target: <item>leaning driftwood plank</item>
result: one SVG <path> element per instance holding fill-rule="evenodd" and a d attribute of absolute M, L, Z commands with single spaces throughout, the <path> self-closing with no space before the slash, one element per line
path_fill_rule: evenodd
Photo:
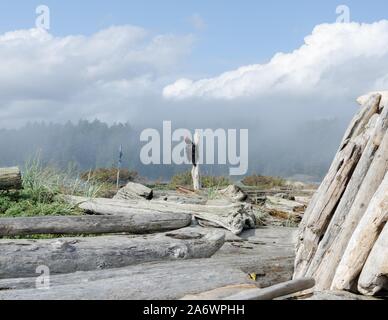
<path fill-rule="evenodd" d="M 373 197 L 365 213 L 353 234 L 345 251 L 340 263 L 337 268 L 333 282 L 333 288 L 340 290 L 350 290 L 355 284 L 356 280 L 360 273 L 384 225 L 388 220 L 388 174 L 387 172 L 383 181 Z"/>
<path fill-rule="evenodd" d="M 351 139 L 359 135 L 374 114 L 378 113 L 381 100 L 382 100 L 382 95 L 379 93 L 373 93 L 375 94 L 370 94 L 367 98 L 362 101 L 361 108 L 357 114 L 354 117 L 349 125 L 342 141 L 340 149 L 342 149 L 345 144 Z"/>
<path fill-rule="evenodd" d="M 122 267 L 151 261 L 207 258 L 213 255 L 224 243 L 225 234 L 220 231 L 204 232 L 187 228 L 163 234 L 133 237 L 127 236 L 108 236 L 89 238 L 63 238 L 52 240 L 0 240 L 0 278 L 25 277 L 34 276 L 37 267 L 43 265 L 49 267 L 51 274 L 70 273 L 78 271 L 83 271 Z"/>
<path fill-rule="evenodd" d="M 105 215 L 124 215 L 131 212 L 135 209 L 140 210 L 154 210 L 158 212 L 175 212 L 192 214 L 197 218 L 216 224 L 231 231 L 236 234 L 240 234 L 244 228 L 251 228 L 255 227 L 255 220 L 251 205 L 244 203 L 236 203 L 221 206 L 209 205 L 183 204 L 161 201 L 143 201 L 121 200 L 104 199 L 100 198 L 91 199 L 71 196 L 63 196 L 64 200 L 71 203 L 88 212 Z"/>
<path fill-rule="evenodd" d="M 0 236 L 12 236 L 42 234 L 96 234 L 119 233 L 126 233 L 141 234 L 155 232 L 160 232 L 179 229 L 190 225 L 192 219 L 191 215 L 183 213 L 162 213 L 149 211 L 145 212 L 129 214 L 122 216 L 103 216 L 99 215 L 73 216 L 56 216 L 34 217 L 6 218 L 0 218 Z"/>
<path fill-rule="evenodd" d="M 364 266 L 358 281 L 358 290 L 362 293 L 366 295 L 374 295 L 380 291 L 384 289 L 388 289 L 388 223 L 386 223 L 384 228 L 381 233 L 378 239 L 374 245 Z"/>
<path fill-rule="evenodd" d="M 22 186 L 21 173 L 18 167 L 12 167 L 10 168 L 0 168 L 0 190 L 20 189 Z"/>
<path fill-rule="evenodd" d="M 191 260 L 170 262 L 149 263 L 117 269 L 84 272 L 62 275 L 54 275 L 50 277 L 50 290 L 35 289 L 35 278 L 30 278 L 32 289 L 10 290 L 0 290 L 0 300 L 156 300 L 179 299 L 188 294 L 195 294 L 225 286 L 236 284 L 246 284 L 253 283 L 244 273 L 237 269 L 224 264 L 208 264 L 206 259 Z"/>
<path fill-rule="evenodd" d="M 299 279 L 293 280 L 283 283 L 278 284 L 264 289 L 252 289 L 241 292 L 235 295 L 229 296 L 223 300 L 272 300 L 276 298 L 292 294 L 309 289 L 314 288 L 315 283 L 314 279 L 307 279 Z"/>

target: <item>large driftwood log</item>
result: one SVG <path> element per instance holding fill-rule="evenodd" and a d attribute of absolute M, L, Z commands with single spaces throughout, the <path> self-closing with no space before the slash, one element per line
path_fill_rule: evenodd
<path fill-rule="evenodd" d="M 388 97 L 381 93 L 374 93 L 359 99 L 363 104 L 361 110 L 354 118 L 345 135 L 329 171 L 305 213 L 299 232 L 299 237 L 296 256 L 294 278 L 305 277 L 312 277 L 316 279 L 316 286 L 317 290 L 338 289 L 350 289 L 356 284 L 355 282 L 378 233 L 378 229 L 384 219 L 386 209 L 379 209 L 382 200 L 378 195 L 386 194 L 387 186 L 382 182 L 388 168 L 388 104 Z M 380 185 L 382 190 L 376 192 Z"/>
<path fill-rule="evenodd" d="M 223 300 L 272 300 L 281 297 L 296 293 L 302 291 L 313 288 L 315 284 L 314 279 L 297 279 L 282 283 L 263 289 L 252 289 L 244 291 L 228 297 Z"/>
<path fill-rule="evenodd" d="M 355 282 L 361 271 L 367 258 L 375 243 L 384 225 L 388 219 L 388 173 L 386 173 L 384 180 L 373 197 L 364 215 L 358 225 L 351 238 L 339 265 L 336 271 L 332 286 L 333 289 L 343 290 L 344 289 L 350 290 L 356 284 Z M 388 246 L 388 241 L 386 245 Z"/>
<path fill-rule="evenodd" d="M 69 202 L 88 212 L 104 215 L 125 215 L 136 210 L 140 212 L 144 210 L 153 210 L 157 212 L 172 212 L 193 214 L 196 218 L 210 222 L 231 231 L 236 234 L 240 234 L 244 228 L 255 228 L 255 220 L 252 205 L 244 203 L 235 203 L 221 206 L 211 205 L 184 204 L 161 201 L 134 201 L 130 200 L 92 199 L 70 196 L 65 196 L 64 199 Z"/>
<path fill-rule="evenodd" d="M 14 284 L 18 280 L 30 283 L 28 289 L 8 290 L 3 286 L 0 292 L 0 300 L 156 300 L 179 299 L 188 294 L 195 294 L 225 286 L 239 284 L 255 284 L 245 274 L 236 268 L 221 263 L 213 264 L 206 261 L 212 259 L 198 259 L 192 260 L 169 262 L 149 263 L 117 269 L 72 273 L 74 274 L 50 275 L 50 289 L 35 289 L 38 278 L 14 279 Z M 8 289 L 13 289 L 10 282 Z"/>
<path fill-rule="evenodd" d="M 134 283 L 138 272 L 143 265 L 145 270 L 144 279 L 150 278 L 147 283 L 154 280 L 158 283 L 156 290 L 145 291 L 149 287 L 144 287 L 140 297 L 135 297 L 135 299 L 143 297 L 148 299 L 165 297 L 172 293 L 179 297 L 179 290 L 187 290 L 183 293 L 190 293 L 190 283 L 181 283 L 180 288 L 175 285 L 181 277 L 190 277 L 190 281 L 198 281 L 199 293 L 226 285 L 247 283 L 235 280 L 230 272 L 230 268 L 243 271 L 244 279 L 249 279 L 248 274 L 255 273 L 257 277 L 255 282 L 250 283 L 263 288 L 291 279 L 293 270 L 295 236 L 296 232 L 295 228 L 275 227 L 263 227 L 244 231 L 240 237 L 234 235 L 226 230 L 225 244 L 209 259 L 183 260 L 167 262 L 155 262 L 151 263 L 154 268 L 149 267 L 150 263 L 132 266 L 121 269 L 109 269 L 85 272 L 78 272 L 74 274 L 50 275 L 50 287 L 65 285 L 74 285 L 116 277 L 134 277 Z M 0 293 L 5 290 L 36 288 L 36 277 L 29 278 L 0 279 Z M 221 273 L 216 277 L 205 276 L 207 270 L 213 270 Z M 216 279 L 223 278 L 227 282 L 217 283 Z M 129 286 L 127 290 L 135 289 L 136 287 Z M 161 274 L 153 275 L 153 270 Z M 207 281 L 211 287 L 206 286 Z M 135 296 L 134 292 L 128 294 Z M 194 230 L 203 228 L 195 227 Z M 165 270 L 169 270 L 168 276 Z"/>
<path fill-rule="evenodd" d="M 21 173 L 18 167 L 12 167 L 10 168 L 0 168 L 0 190 L 20 189 L 22 186 Z"/>
<path fill-rule="evenodd" d="M 381 233 L 378 239 L 372 249 L 360 275 L 358 283 L 358 290 L 362 293 L 366 295 L 374 295 L 384 289 L 388 289 L 388 223 L 386 223 L 384 228 Z"/>
<path fill-rule="evenodd" d="M 88 238 L 65 238 L 50 240 L 0 240 L 0 278 L 23 277 L 34 276 L 37 267 L 44 265 L 49 268 L 51 274 L 70 273 L 78 271 L 83 271 L 122 267 L 151 261 L 207 258 L 213 255 L 224 243 L 225 233 L 218 231 L 206 232 L 187 228 L 164 234 L 132 237 L 128 236 L 108 236 Z"/>
<path fill-rule="evenodd" d="M 182 213 L 162 213 L 149 211 L 138 213 L 129 213 L 124 216 L 105 216 L 97 215 L 75 216 L 55 216 L 33 217 L 7 218 L 0 218 L 0 236 L 12 236 L 42 234 L 96 234 L 119 233 L 125 233 L 140 234 L 173 230 L 182 228 L 190 225 L 192 218 L 190 214 Z"/>

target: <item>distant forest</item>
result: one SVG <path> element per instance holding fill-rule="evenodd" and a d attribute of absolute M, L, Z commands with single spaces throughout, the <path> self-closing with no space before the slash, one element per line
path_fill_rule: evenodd
<path fill-rule="evenodd" d="M 97 120 L 91 122 L 82 120 L 77 123 L 54 124 L 42 123 L 30 123 L 18 129 L 0 129 L 0 166 L 22 165 L 29 159 L 38 155 L 44 164 L 51 164 L 65 169 L 70 166 L 80 171 L 103 167 L 111 167 L 117 165 L 119 145 L 123 144 L 123 167 L 136 171 L 142 176 L 150 180 L 167 180 L 175 173 L 189 170 L 189 166 L 182 166 L 172 165 L 168 166 L 158 165 L 145 166 L 140 162 L 139 153 L 142 146 L 139 139 L 140 130 L 132 127 L 129 123 L 109 125 Z M 249 174 L 255 173 L 260 174 L 287 177 L 295 176 L 302 179 L 319 181 L 325 174 L 337 149 L 345 127 L 345 122 L 333 119 L 331 120 L 320 120 L 303 122 L 289 130 L 286 134 L 279 134 L 261 131 L 259 127 L 249 129 Z M 205 166 L 203 172 L 214 175 L 228 175 L 228 166 Z"/>

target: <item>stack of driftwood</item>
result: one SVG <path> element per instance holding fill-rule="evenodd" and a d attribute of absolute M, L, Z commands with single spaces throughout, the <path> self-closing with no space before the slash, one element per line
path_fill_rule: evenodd
<path fill-rule="evenodd" d="M 214 299 L 226 298 L 243 290 L 266 287 L 291 279 L 294 259 L 293 247 L 295 236 L 295 228 L 267 228 L 255 229 L 255 210 L 251 204 L 246 202 L 247 196 L 235 185 L 219 191 L 216 199 L 210 201 L 200 194 L 185 190 L 189 194 L 172 192 L 162 193 L 134 183 L 129 183 L 125 188 L 121 189 L 113 199 L 93 199 L 64 195 L 60 198 L 83 210 L 83 214 L 71 216 L 51 216 L 0 218 L 0 291 L 0 299 L 175 299 L 203 293 Z M 0 170 L 0 185 L 2 190 L 21 188 L 20 171 L 16 168 Z M 298 280 L 264 291 L 265 298 L 289 293 L 305 287 L 306 283 Z M 39 239 L 26 237 L 40 234 Z M 42 239 L 42 235 L 50 235 L 49 239 Z M 39 290 L 43 287 L 50 290 Z"/>
<path fill-rule="evenodd" d="M 309 206 L 302 220 L 297 247 L 294 278 L 304 276 L 316 278 L 316 290 L 343 290 L 370 295 L 384 295 L 383 291 L 388 289 L 388 202 L 388 97 L 388 92 L 378 92 L 369 94 L 358 99 L 361 108 L 349 126 L 329 171 Z"/>
<path fill-rule="evenodd" d="M 251 204 L 240 188 L 232 186 L 218 192 L 216 199 L 212 200 L 197 194 L 187 196 L 175 193 L 157 193 L 144 186 L 130 183 L 112 199 L 92 199 L 70 196 L 61 196 L 64 200 L 83 210 L 84 214 L 77 216 L 0 218 L 0 237 L 20 236 L 40 234 L 57 234 L 70 236 L 46 240 L 18 239 L 0 239 L 0 299 L 174 299 L 183 297 L 205 299 L 270 299 L 312 287 L 316 281 L 315 291 L 325 291 L 326 298 L 351 297 L 342 294 L 330 295 L 330 291 L 346 290 L 369 295 L 382 295 L 383 290 L 388 289 L 388 171 L 388 92 L 368 94 L 358 99 L 362 107 L 348 129 L 327 175 L 304 213 L 308 201 L 279 194 L 266 197 L 259 207 Z M 257 208 L 271 215 L 302 220 L 297 239 L 296 260 L 294 249 L 294 228 L 270 228 L 250 229 L 257 227 Z M 15 168 L 0 170 L 0 190 L 16 189 L 21 187 L 20 172 Z M 50 290 L 36 290 L 37 282 L 43 279 L 36 274 L 48 267 Z M 263 290 L 256 289 L 290 280 L 294 272 L 294 280 Z"/>

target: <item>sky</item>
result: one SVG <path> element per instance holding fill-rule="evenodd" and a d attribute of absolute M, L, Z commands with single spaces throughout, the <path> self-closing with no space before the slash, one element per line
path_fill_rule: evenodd
<path fill-rule="evenodd" d="M 204 112 L 216 120 L 221 112 L 225 118 L 235 116 L 237 110 L 253 110 L 270 109 L 284 114 L 283 108 L 313 118 L 350 116 L 355 110 L 350 107 L 357 97 L 370 90 L 388 88 L 388 4 L 385 0 L 357 1 L 258 1 L 250 0 L 228 1 L 215 0 L 180 1 L 176 0 L 148 1 L 60 1 L 2 0 L 0 6 L 0 127 L 20 126 L 28 121 L 60 121 L 97 118 L 107 122 L 122 121 L 138 122 L 148 113 L 155 117 L 186 119 L 189 114 L 194 119 Z M 42 3 L 50 8 L 50 30 L 35 30 L 36 7 Z M 335 23 L 339 15 L 335 9 L 340 5 L 349 6 L 350 23 Z"/>
<path fill-rule="evenodd" d="M 0 34 L 9 31 L 34 27 L 35 21 L 35 8 L 42 3 L 51 9 L 51 33 L 56 36 L 79 35 L 77 34 L 89 35 L 114 25 L 132 25 L 139 26 L 156 34 L 173 34 L 178 35 L 193 34 L 196 40 L 190 56 L 190 62 L 187 66 L 190 72 L 208 75 L 212 75 L 247 64 L 262 63 L 269 60 L 275 53 L 292 51 L 301 45 L 305 36 L 318 24 L 335 22 L 337 16 L 335 11 L 338 5 L 347 4 L 351 10 L 351 20 L 359 22 L 372 22 L 387 18 L 388 14 L 388 4 L 385 0 L 355 1 L 326 0 L 322 1 L 298 0 L 291 1 L 279 0 L 266 1 L 250 0 L 201 0 L 191 1 L 169 0 L 160 1 L 152 0 L 135 1 L 131 0 L 96 1 L 92 0 L 76 1 L 72 0 L 64 1 L 53 0 L 40 2 L 31 0 L 2 0 L 0 4 Z"/>

